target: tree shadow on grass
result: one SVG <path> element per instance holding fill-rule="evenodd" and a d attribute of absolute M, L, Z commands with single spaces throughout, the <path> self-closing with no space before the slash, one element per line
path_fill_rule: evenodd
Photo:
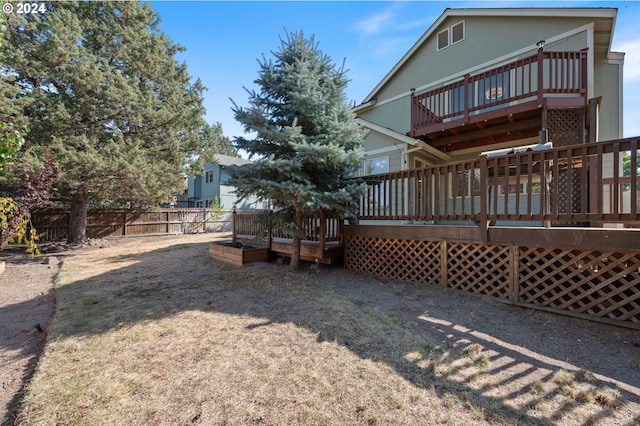
<path fill-rule="evenodd" d="M 606 388 L 613 391 L 592 420 L 604 421 L 626 404 L 640 404 L 640 372 L 630 367 L 624 375 L 607 367 L 611 363 L 639 361 L 636 345 L 640 340 L 634 331 L 504 305 L 488 299 L 449 290 L 381 280 L 339 269 L 322 268 L 319 272 L 291 271 L 285 266 L 265 263 L 251 264 L 239 268 L 211 260 L 207 255 L 208 242 L 178 245 L 136 254 L 110 256 L 108 250 L 101 261 L 111 266 L 109 271 L 79 280 L 74 279 L 75 269 L 63 267 L 59 279 L 62 285 L 57 289 L 58 309 L 53 339 L 97 335 L 142 322 L 165 318 L 186 311 L 197 310 L 255 317 L 257 322 L 246 328 L 246 334 L 275 323 L 291 323 L 316 333 L 319 342 L 336 342 L 362 358 L 383 362 L 416 386 L 433 389 L 441 399 L 465 397 L 467 405 L 475 405 L 491 421 L 526 424 L 554 423 L 586 403 L 596 403 L 599 392 Z M 514 406 L 511 399 L 528 396 L 533 407 L 541 401 L 560 398 L 566 401 L 559 409 L 540 418 Z M 492 382 L 482 380 L 489 374 L 497 374 L 502 379 Z M 497 322 L 496 318 L 509 318 L 519 326 Z M 556 375 L 566 372 L 566 377 L 561 381 Z M 602 359 L 597 356 L 608 353 L 609 357 Z"/>

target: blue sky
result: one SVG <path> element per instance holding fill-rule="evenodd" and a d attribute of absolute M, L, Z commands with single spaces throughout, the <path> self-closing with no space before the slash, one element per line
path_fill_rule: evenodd
<path fill-rule="evenodd" d="M 278 50 L 280 43 L 279 37 L 285 35 L 286 31 L 303 31 L 306 36 L 313 35 L 321 50 L 339 65 L 344 59 L 350 81 L 346 91 L 347 100 L 360 103 L 440 15 L 448 7 L 618 7 L 618 13 L 612 49 L 626 53 L 624 75 L 624 137 L 640 136 L 640 32 L 637 27 L 640 20 L 640 1 L 565 1 L 561 2 L 455 1 L 330 1 L 316 2 L 292 1 L 152 1 L 151 5 L 161 18 L 160 28 L 176 43 L 188 49 L 177 57 L 179 61 L 186 62 L 190 75 L 201 80 L 208 89 L 205 95 L 206 118 L 210 123 L 221 122 L 225 136 L 231 137 L 242 135 L 243 130 L 233 117 L 231 98 L 241 107 L 247 104 L 248 96 L 243 87 L 256 88 L 253 82 L 258 76 L 258 57 L 272 57 L 271 52 Z"/>

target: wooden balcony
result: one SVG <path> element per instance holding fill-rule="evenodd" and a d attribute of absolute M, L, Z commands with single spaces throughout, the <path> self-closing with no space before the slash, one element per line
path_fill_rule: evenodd
<path fill-rule="evenodd" d="M 587 51 L 563 52 L 541 51 L 535 55 L 474 75 L 466 75 L 463 79 L 430 91 L 412 94 L 411 107 L 411 136 L 420 139 L 445 152 L 536 136 L 543 125 L 542 108 L 585 108 L 587 104 Z"/>

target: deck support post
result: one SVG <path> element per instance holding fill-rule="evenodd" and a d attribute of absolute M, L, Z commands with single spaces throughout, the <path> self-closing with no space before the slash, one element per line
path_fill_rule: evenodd
<path fill-rule="evenodd" d="M 267 241 L 267 247 L 270 251 L 272 250 L 273 234 L 273 211 L 269 210 L 268 214 L 268 218 Z"/>
<path fill-rule="evenodd" d="M 488 229 L 489 225 L 488 214 L 488 204 L 489 200 L 488 193 L 489 188 L 488 179 L 488 169 L 487 156 L 483 154 L 480 158 L 480 189 L 481 187 L 480 196 L 480 233 L 484 242 L 488 242 Z"/>
<path fill-rule="evenodd" d="M 544 52 L 542 48 L 539 48 L 537 54 L 537 66 L 538 64 L 537 71 L 538 72 L 537 79 L 537 105 L 539 109 L 543 106 L 544 84 Z"/>
<path fill-rule="evenodd" d="M 237 212 L 235 208 L 232 213 L 232 241 L 234 242 L 236 241 L 237 229 Z"/>
<path fill-rule="evenodd" d="M 440 259 L 441 267 L 441 281 L 440 285 L 445 288 L 448 286 L 448 255 L 447 250 L 448 252 L 447 240 L 442 240 L 440 243 L 441 257 L 440 255 L 441 261 Z"/>
<path fill-rule="evenodd" d="M 519 302 L 519 247 L 515 245 L 509 248 L 509 254 L 510 260 L 509 262 L 510 266 L 509 289 L 509 299 L 510 303 L 514 304 Z"/>

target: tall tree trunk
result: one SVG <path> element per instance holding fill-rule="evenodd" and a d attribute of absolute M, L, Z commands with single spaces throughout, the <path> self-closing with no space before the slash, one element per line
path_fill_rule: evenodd
<path fill-rule="evenodd" d="M 296 211 L 294 219 L 295 224 L 297 229 L 293 236 L 292 247 L 291 259 L 290 266 L 292 270 L 297 270 L 299 266 L 300 257 L 301 241 L 301 237 L 300 235 L 302 227 L 302 218 L 300 212 Z"/>
<path fill-rule="evenodd" d="M 69 224 L 69 230 L 67 243 L 77 243 L 86 241 L 87 212 L 88 206 L 88 192 L 86 188 L 80 188 L 74 195 L 72 199 Z"/>

